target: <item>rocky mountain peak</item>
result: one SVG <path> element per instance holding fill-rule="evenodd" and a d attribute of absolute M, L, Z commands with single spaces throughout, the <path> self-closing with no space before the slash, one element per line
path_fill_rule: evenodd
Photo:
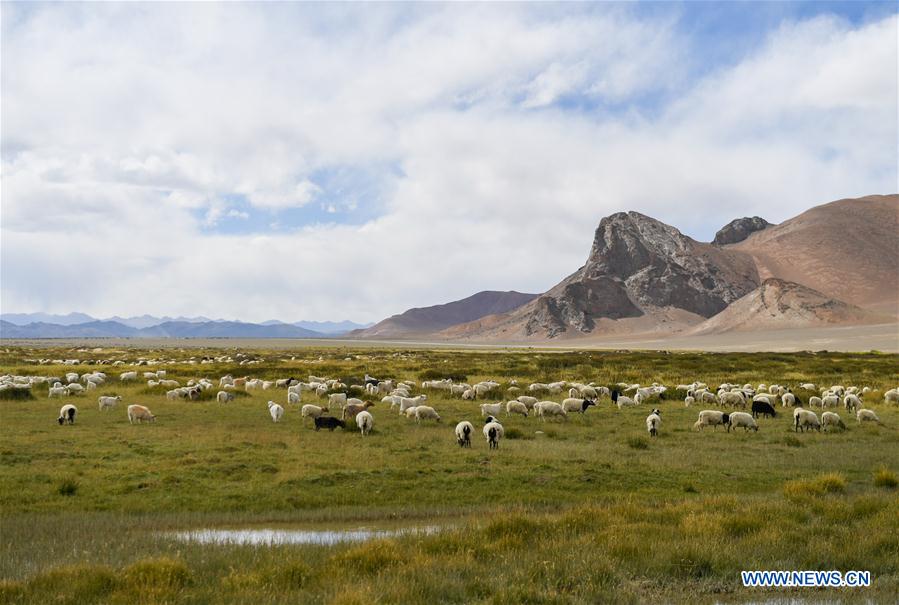
<path fill-rule="evenodd" d="M 718 245 L 734 244 L 744 240 L 753 233 L 765 229 L 772 224 L 760 217 L 756 216 L 754 217 L 744 217 L 733 220 L 717 232 L 712 243 Z"/>
<path fill-rule="evenodd" d="M 757 287 L 759 279 L 753 263 L 747 256 L 695 241 L 671 226 L 636 212 L 622 212 L 603 218 L 597 228 L 589 257 L 583 267 L 525 308 L 530 310 L 524 328 L 526 335 L 541 334 L 552 337 L 571 331 L 586 333 L 594 331 L 597 320 L 634 318 L 672 308 L 708 318 Z"/>

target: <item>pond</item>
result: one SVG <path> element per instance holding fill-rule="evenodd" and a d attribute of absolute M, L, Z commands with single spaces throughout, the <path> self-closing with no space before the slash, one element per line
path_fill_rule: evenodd
<path fill-rule="evenodd" d="M 391 529 L 382 529 L 363 527 L 347 530 L 255 529 L 203 529 L 168 533 L 167 535 L 181 541 L 215 545 L 243 545 L 266 546 L 291 545 L 331 545 L 349 542 L 361 542 L 374 539 L 410 535 L 429 535 L 442 530 L 441 526 L 417 526 Z"/>

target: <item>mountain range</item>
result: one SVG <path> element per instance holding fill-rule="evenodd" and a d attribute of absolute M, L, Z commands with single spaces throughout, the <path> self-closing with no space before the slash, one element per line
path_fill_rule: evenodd
<path fill-rule="evenodd" d="M 540 341 L 613 335 L 704 334 L 769 329 L 895 323 L 899 313 L 899 194 L 840 200 L 819 206 L 775 226 L 759 217 L 737 218 L 718 232 L 713 243 L 703 243 L 686 236 L 674 227 L 637 212 L 616 213 L 600 220 L 586 264 L 544 293 L 524 300 L 520 305 L 505 311 L 485 311 L 480 317 L 446 326 L 452 319 L 446 310 L 463 301 L 421 309 L 413 309 L 350 335 L 365 338 L 395 336 L 452 340 L 491 341 Z M 430 322 L 408 327 L 407 314 L 421 317 L 425 311 Z"/>
<path fill-rule="evenodd" d="M 353 338 L 495 342 L 542 341 L 628 335 L 693 335 L 886 323 L 895 325 L 899 316 L 899 193 L 840 200 L 817 206 L 776 226 L 760 217 L 737 218 L 717 232 L 713 243 L 697 242 L 674 227 L 637 212 L 619 212 L 601 219 L 596 231 L 586 263 L 543 294 L 484 291 L 454 302 L 408 310 L 369 326 L 345 322 L 299 322 L 291 324 L 273 320 L 257 324 L 200 318 L 137 317 L 97 320 L 87 315 L 3 314 L 0 331 L 7 338 L 86 337 L 187 337 L 320 338 L 344 335 Z"/>
<path fill-rule="evenodd" d="M 27 314 L 0 314 L 0 335 L 4 338 L 83 338 L 105 337 L 132 338 L 324 338 L 343 335 L 352 330 L 366 327 L 365 325 L 347 321 L 339 322 L 325 322 L 303 321 L 290 324 L 276 320 L 272 320 L 257 324 L 237 321 L 213 320 L 203 317 L 160 318 L 148 315 L 124 318 L 116 317 L 100 320 L 82 313 L 72 313 L 65 315 L 54 315 L 43 313 Z"/>

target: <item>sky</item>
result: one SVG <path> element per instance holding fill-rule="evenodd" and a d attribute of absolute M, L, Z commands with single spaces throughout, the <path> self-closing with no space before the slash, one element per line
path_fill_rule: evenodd
<path fill-rule="evenodd" d="M 657 218 L 704 242 L 734 217 L 758 215 L 777 223 L 833 199 L 898 191 L 897 11 L 895 3 L 766 3 L 303 4 L 295 3 L 3 3 L 0 69 L 0 306 L 3 312 L 84 312 L 93 315 L 195 315 L 251 321 L 343 320 L 376 321 L 411 307 L 445 303 L 486 289 L 543 292 L 585 263 L 600 218 L 632 209 Z"/>

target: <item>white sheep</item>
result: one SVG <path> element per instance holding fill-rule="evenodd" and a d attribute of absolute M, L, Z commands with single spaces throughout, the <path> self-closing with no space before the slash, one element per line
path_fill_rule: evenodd
<path fill-rule="evenodd" d="M 697 422 L 694 425 L 694 429 L 703 430 L 706 426 L 711 426 L 716 430 L 718 425 L 727 425 L 729 417 L 729 414 L 715 410 L 703 410 L 699 413 Z"/>
<path fill-rule="evenodd" d="M 846 426 L 838 414 L 828 411 L 824 411 L 821 417 L 821 423 L 824 430 L 828 430 L 829 428 L 838 427 L 842 429 L 846 429 Z"/>
<path fill-rule="evenodd" d="M 364 436 L 370 433 L 374 424 L 373 416 L 370 412 L 363 410 L 356 415 L 356 423 L 362 435 Z"/>
<path fill-rule="evenodd" d="M 867 409 L 863 408 L 858 410 L 856 414 L 856 418 L 858 423 L 867 422 L 875 422 L 880 424 L 880 420 L 874 411 Z"/>
<path fill-rule="evenodd" d="M 822 398 L 817 396 L 811 396 L 808 401 L 809 407 L 819 407 L 823 408 L 824 407 Z"/>
<path fill-rule="evenodd" d="M 685 397 L 684 402 L 685 407 L 689 407 L 695 403 L 695 398 L 692 396 L 689 396 L 689 395 Z"/>
<path fill-rule="evenodd" d="M 114 407 L 121 401 L 122 397 L 120 396 L 100 396 L 98 399 L 98 403 L 99 411 L 110 409 Z"/>
<path fill-rule="evenodd" d="M 216 398 L 219 403 L 227 403 L 233 401 L 235 398 L 235 394 L 231 392 L 227 391 L 218 391 Z"/>
<path fill-rule="evenodd" d="M 742 391 L 734 392 L 727 391 L 729 392 L 723 392 L 718 395 L 718 401 L 720 405 L 725 405 L 733 407 L 746 407 L 746 402 Z"/>
<path fill-rule="evenodd" d="M 528 415 L 528 410 L 527 406 L 523 403 L 517 400 L 513 400 L 506 403 L 506 416 L 510 415 L 514 413 L 519 414 L 525 417 L 529 416 Z"/>
<path fill-rule="evenodd" d="M 82 385 L 75 383 L 71 383 L 64 387 L 67 391 L 69 395 L 76 393 L 80 393 L 84 391 L 84 387 Z"/>
<path fill-rule="evenodd" d="M 127 413 L 129 423 L 133 424 L 135 421 L 140 424 L 144 421 L 155 422 L 155 417 L 148 408 L 140 405 L 133 404 L 128 406 Z"/>
<path fill-rule="evenodd" d="M 529 411 L 534 408 L 532 407 L 538 402 L 537 398 L 530 396 L 522 395 L 517 397 L 517 400 L 525 405 Z"/>
<path fill-rule="evenodd" d="M 422 394 L 412 398 L 401 397 L 399 401 L 399 414 L 404 414 L 407 409 L 420 405 L 427 400 L 427 395 Z"/>
<path fill-rule="evenodd" d="M 76 413 L 77 415 L 77 407 L 71 404 L 67 404 L 62 406 L 59 413 L 58 422 L 60 426 L 66 423 L 71 425 L 75 423 Z"/>
<path fill-rule="evenodd" d="M 473 425 L 467 421 L 460 421 L 455 428 L 455 436 L 460 447 L 471 447 L 471 434 L 473 431 Z"/>
<path fill-rule="evenodd" d="M 288 405 L 299 405 L 301 402 L 301 398 L 299 394 L 295 392 L 287 392 L 287 401 Z"/>
<path fill-rule="evenodd" d="M 899 403 L 899 388 L 895 388 L 889 390 L 884 393 L 884 401 L 887 403 Z"/>
<path fill-rule="evenodd" d="M 492 416 L 498 416 L 501 412 L 503 408 L 502 401 L 497 403 L 489 404 L 482 404 L 479 406 L 483 417 Z"/>
<path fill-rule="evenodd" d="M 559 403 L 548 401 L 539 401 L 534 406 L 534 411 L 536 416 L 541 418 L 545 422 L 547 417 L 552 416 L 561 418 L 567 420 L 567 413 Z"/>
<path fill-rule="evenodd" d="M 313 419 L 318 418 L 325 413 L 325 408 L 316 405 L 308 404 L 304 404 L 301 409 L 301 417 L 304 418 L 308 417 Z"/>
<path fill-rule="evenodd" d="M 838 407 L 840 404 L 840 396 L 836 394 L 830 394 L 822 397 L 822 403 L 823 407 Z"/>
<path fill-rule="evenodd" d="M 654 409 L 651 414 L 647 416 L 646 421 L 646 426 L 649 433 L 651 437 L 656 437 L 661 423 L 660 412 L 658 409 Z"/>
<path fill-rule="evenodd" d="M 843 398 L 843 403 L 846 410 L 851 411 L 860 409 L 862 407 L 862 403 L 860 399 L 857 395 L 853 394 L 848 394 Z"/>
<path fill-rule="evenodd" d="M 328 407 L 329 409 L 335 406 L 342 408 L 346 406 L 348 401 L 346 393 L 333 393 L 329 395 L 328 402 Z"/>
<path fill-rule="evenodd" d="M 410 407 L 406 408 L 404 412 L 400 413 L 403 414 L 408 418 L 410 419 L 415 418 L 415 414 L 417 407 L 413 406 L 414 407 Z"/>
<path fill-rule="evenodd" d="M 814 412 L 800 408 L 795 408 L 793 413 L 794 419 L 794 431 L 799 432 L 800 430 L 813 429 L 820 431 L 821 427 L 818 417 Z"/>
<path fill-rule="evenodd" d="M 273 401 L 268 401 L 268 408 L 273 421 L 277 423 L 283 416 L 284 412 L 284 408 L 278 404 Z"/>
<path fill-rule="evenodd" d="M 504 428 L 494 417 L 487 417 L 485 426 L 483 428 L 483 433 L 488 442 L 489 449 L 498 449 L 500 440 L 504 435 Z"/>
<path fill-rule="evenodd" d="M 751 414 L 744 412 L 734 412 L 728 415 L 727 429 L 729 433 L 731 428 L 744 427 L 744 432 L 750 430 L 758 431 L 758 426 L 755 420 Z"/>
<path fill-rule="evenodd" d="M 415 409 L 415 417 L 417 422 L 420 423 L 424 419 L 432 419 L 439 423 L 442 420 L 434 408 L 427 406 L 416 406 Z"/>
<path fill-rule="evenodd" d="M 49 394 L 48 398 L 53 398 L 54 396 L 58 397 L 62 397 L 68 395 L 68 390 L 64 387 L 60 386 L 58 387 L 54 386 L 49 388 Z"/>
<path fill-rule="evenodd" d="M 130 372 L 125 372 L 120 375 L 120 381 L 128 381 L 137 380 L 137 371 L 128 371 Z"/>
<path fill-rule="evenodd" d="M 786 392 L 781 395 L 781 399 L 782 407 L 792 407 L 796 405 L 796 399 L 795 395 L 791 392 Z"/>
<path fill-rule="evenodd" d="M 595 401 L 587 398 L 567 398 L 562 401 L 562 406 L 567 413 L 577 413 L 584 414 L 588 408 L 595 405 Z"/>

